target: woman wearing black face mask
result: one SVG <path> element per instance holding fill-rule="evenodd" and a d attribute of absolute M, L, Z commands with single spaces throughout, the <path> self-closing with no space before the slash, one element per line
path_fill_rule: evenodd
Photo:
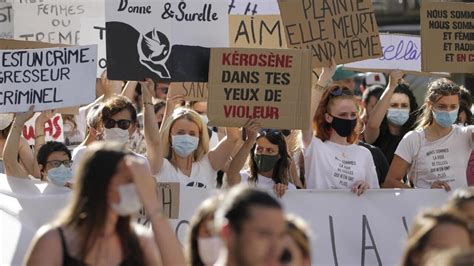
<path fill-rule="evenodd" d="M 278 197 L 282 197 L 287 189 L 297 189 L 294 185 L 289 183 L 290 167 L 290 157 L 288 153 L 285 138 L 286 131 L 267 129 L 259 130 L 259 124 L 254 120 L 249 120 L 244 127 L 246 131 L 247 138 L 239 151 L 232 161 L 227 172 L 227 184 L 231 186 L 242 182 L 246 182 L 250 185 L 264 189 L 272 189 Z M 249 154 L 249 170 L 241 171 Z"/>
<path fill-rule="evenodd" d="M 360 195 L 370 188 L 379 188 L 377 176 L 373 160 L 369 150 L 355 144 L 358 140 L 358 135 L 355 131 L 358 117 L 356 100 L 351 90 L 334 86 L 326 88 L 335 70 L 335 64 L 333 60 L 333 66 L 323 69 L 318 81 L 313 84 L 312 97 L 313 129 L 303 130 L 303 149 L 308 189 L 350 189 Z"/>

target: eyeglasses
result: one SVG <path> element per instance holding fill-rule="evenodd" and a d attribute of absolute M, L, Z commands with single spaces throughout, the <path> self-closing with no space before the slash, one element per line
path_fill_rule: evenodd
<path fill-rule="evenodd" d="M 49 164 L 55 168 L 57 168 L 63 165 L 68 168 L 70 168 L 72 165 L 73 161 L 71 160 L 50 160 L 52 161 L 48 161 L 45 163 Z"/>
<path fill-rule="evenodd" d="M 261 129 L 259 133 L 261 135 L 265 135 L 277 136 L 282 135 L 286 137 L 290 135 L 291 134 L 291 130 L 280 130 L 264 128 L 265 129 Z"/>
<path fill-rule="evenodd" d="M 116 124 L 120 129 L 122 129 L 124 130 L 129 129 L 129 128 L 132 122 L 131 120 L 122 119 L 117 121 L 112 119 L 107 119 L 104 123 L 104 127 L 108 129 L 114 128 Z"/>

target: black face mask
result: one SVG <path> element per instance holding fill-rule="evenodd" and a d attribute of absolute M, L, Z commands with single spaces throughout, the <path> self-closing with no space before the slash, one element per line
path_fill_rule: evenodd
<path fill-rule="evenodd" d="M 339 136 L 343 137 L 347 137 L 351 135 L 356 126 L 357 122 L 357 119 L 346 119 L 338 118 L 334 116 L 330 115 L 333 117 L 333 122 L 332 120 L 331 126 L 336 132 Z"/>

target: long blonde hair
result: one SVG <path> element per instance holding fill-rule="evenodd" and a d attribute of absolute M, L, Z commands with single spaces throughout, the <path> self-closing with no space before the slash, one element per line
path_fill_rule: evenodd
<path fill-rule="evenodd" d="M 199 161 L 204 155 L 208 153 L 209 149 L 209 134 L 207 131 L 207 129 L 198 113 L 191 109 L 183 107 L 178 107 L 180 108 L 175 109 L 173 113 L 170 118 L 165 120 L 160 131 L 160 138 L 162 141 L 163 156 L 169 160 L 172 158 L 173 152 L 171 145 L 171 135 L 170 131 L 176 121 L 180 119 L 186 119 L 194 123 L 198 126 L 199 132 L 199 142 L 196 151 L 194 151 L 193 158 L 194 161 Z"/>
<path fill-rule="evenodd" d="M 452 81 L 445 78 L 441 78 L 434 81 L 429 84 L 427 94 L 426 92 L 425 102 L 423 106 L 421 107 L 422 113 L 417 122 L 416 128 L 419 129 L 425 128 L 433 123 L 433 116 L 432 111 L 429 105 L 435 103 L 444 96 L 458 95 L 459 97 L 460 92 L 460 88 L 457 84 Z"/>

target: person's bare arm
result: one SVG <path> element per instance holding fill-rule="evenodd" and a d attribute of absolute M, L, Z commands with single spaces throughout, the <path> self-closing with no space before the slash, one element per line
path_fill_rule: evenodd
<path fill-rule="evenodd" d="M 402 182 L 403 178 L 407 173 L 410 166 L 410 164 L 399 156 L 395 154 L 393 158 L 386 178 L 385 181 L 382 186 L 384 188 L 410 188 L 410 187 Z"/>
<path fill-rule="evenodd" d="M 402 71 L 392 71 L 390 74 L 389 83 L 386 89 L 370 114 L 364 133 L 364 138 L 367 143 L 372 144 L 376 141 L 380 133 L 379 129 L 382 122 L 385 116 L 390 105 L 390 100 L 395 90 L 403 76 L 404 75 Z"/>
<path fill-rule="evenodd" d="M 162 215 L 162 206 L 158 198 L 156 190 L 156 182 L 151 173 L 146 162 L 142 159 L 132 156 L 127 156 L 124 161 L 125 165 L 131 172 L 133 181 L 136 185 L 138 193 L 144 206 L 146 212 L 151 222 L 155 242 L 160 252 L 163 265 L 185 265 L 185 261 L 183 252 L 178 240 L 167 218 Z"/>
<path fill-rule="evenodd" d="M 214 170 L 222 170 L 229 159 L 232 154 L 234 148 L 237 144 L 239 140 L 240 136 L 240 132 L 238 128 L 226 128 L 226 136 L 218 143 L 214 149 L 208 152 L 209 162 L 210 160 L 211 165 Z"/>
<path fill-rule="evenodd" d="M 154 106 L 152 102 L 152 97 L 154 89 L 154 82 L 150 79 L 146 79 L 146 82 L 141 82 L 142 90 L 142 95 L 144 118 L 144 130 L 145 140 L 147 147 L 146 151 L 148 160 L 153 174 L 157 174 L 161 168 L 163 163 L 163 150 L 161 144 L 161 142 L 158 125 L 156 121 L 156 117 L 154 111 Z"/>
<path fill-rule="evenodd" d="M 245 141 L 237 153 L 234 158 L 233 157 L 226 173 L 227 175 L 227 185 L 230 187 L 235 185 L 240 184 L 241 180 L 240 172 L 244 166 L 250 152 L 257 138 L 258 132 L 261 126 L 255 119 L 253 119 L 248 121 L 244 127 L 246 132 L 247 137 Z"/>
<path fill-rule="evenodd" d="M 316 82 L 316 78 L 314 74 L 313 75 L 312 89 L 311 96 L 311 113 L 309 122 L 309 128 L 305 130 L 302 130 L 302 139 L 304 147 L 308 147 L 311 143 L 314 134 L 312 126 L 312 121 L 322 96 L 326 88 L 331 81 L 332 77 L 334 74 L 337 66 L 333 58 L 332 61 L 331 66 L 323 68 L 318 80 Z"/>
<path fill-rule="evenodd" d="M 131 101 L 134 102 L 134 98 L 136 87 L 138 83 L 137 81 L 128 81 L 125 86 L 121 94 L 126 97 Z"/>
<path fill-rule="evenodd" d="M 25 122 L 31 118 L 34 114 L 33 110 L 34 106 L 31 106 L 27 112 L 21 113 L 16 114 L 12 125 L 6 141 L 3 153 L 3 157 L 5 166 L 5 171 L 6 175 L 11 176 L 22 178 L 28 178 L 28 175 L 18 161 L 19 150 L 19 146 L 23 125 L 24 127 Z"/>
<path fill-rule="evenodd" d="M 30 246 L 26 254 L 24 262 L 24 266 L 41 266 L 45 265 L 58 266 L 62 265 L 61 257 L 62 259 L 62 249 L 58 230 L 54 229 L 49 226 L 45 226 L 40 228 L 32 241 Z"/>

